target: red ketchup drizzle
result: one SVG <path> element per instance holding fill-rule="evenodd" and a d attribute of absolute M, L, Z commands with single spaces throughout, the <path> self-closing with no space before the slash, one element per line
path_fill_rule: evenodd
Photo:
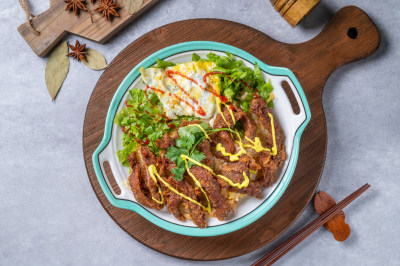
<path fill-rule="evenodd" d="M 207 86 L 211 88 L 210 90 L 208 89 L 206 89 L 202 88 L 207 91 L 208 91 L 213 94 L 220 99 L 222 103 L 228 102 L 228 101 L 227 97 L 221 95 L 217 93 L 207 81 L 207 77 L 210 75 L 223 74 L 227 76 L 233 83 L 233 79 L 230 76 L 225 74 L 225 73 L 218 71 L 213 71 L 208 73 L 203 76 L 203 81 Z"/>
<path fill-rule="evenodd" d="M 133 106 L 128 104 L 126 99 L 125 105 L 128 107 L 133 107 Z"/>
<path fill-rule="evenodd" d="M 189 99 L 195 103 L 197 105 L 198 105 L 198 101 L 192 98 L 189 93 L 184 90 L 181 86 L 179 86 L 177 81 L 176 80 L 172 75 L 178 75 L 191 81 L 196 84 L 201 88 L 204 90 L 206 90 L 194 80 L 181 73 L 177 71 L 168 70 L 167 72 L 166 70 L 166 75 L 173 80 L 173 81 L 185 95 L 189 97 Z M 205 116 L 206 114 L 202 107 L 200 106 L 197 107 L 197 109 L 187 101 L 174 94 L 169 93 L 169 96 L 173 96 L 177 98 L 179 101 L 183 101 L 186 104 L 195 112 L 202 116 Z"/>
<path fill-rule="evenodd" d="M 151 87 L 147 86 L 146 87 L 146 88 L 144 92 L 147 100 L 148 100 L 148 103 L 149 101 L 151 105 L 154 106 L 155 106 L 155 104 L 151 102 L 149 98 L 148 97 L 147 90 Z"/>
<path fill-rule="evenodd" d="M 187 79 L 197 84 L 198 86 L 198 83 L 194 80 L 181 73 L 177 71 L 168 70 L 167 72 L 166 70 L 166 75 L 173 80 L 173 81 L 185 95 L 197 105 L 198 105 L 198 101 L 190 96 L 190 94 L 184 90 L 180 85 L 179 87 L 177 80 L 171 75 L 177 75 L 182 76 L 182 77 Z"/>
<path fill-rule="evenodd" d="M 147 139 L 143 142 L 144 145 L 148 145 L 150 142 L 149 138 L 145 138 Z"/>
<path fill-rule="evenodd" d="M 181 98 L 175 94 L 169 93 L 169 96 L 177 98 L 178 100 L 183 102 L 189 106 L 193 111 L 194 112 L 196 112 L 203 116 L 205 116 L 205 112 L 204 111 L 201 107 L 202 106 L 198 106 L 198 107 L 197 111 L 196 108 L 191 104 L 187 101 Z"/>
<path fill-rule="evenodd" d="M 146 90 L 149 89 L 154 90 L 152 91 L 156 91 L 162 94 L 166 93 L 165 92 L 161 90 L 156 88 L 150 87 L 147 85 Z"/>

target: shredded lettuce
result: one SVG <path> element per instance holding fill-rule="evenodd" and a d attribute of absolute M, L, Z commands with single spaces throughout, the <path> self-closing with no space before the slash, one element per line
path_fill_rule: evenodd
<path fill-rule="evenodd" d="M 159 59 L 157 59 L 157 66 L 155 67 L 160 68 L 164 68 L 174 66 L 177 64 L 175 63 L 166 61 Z"/>
<path fill-rule="evenodd" d="M 267 83 L 264 79 L 262 72 L 256 61 L 253 69 L 245 66 L 242 60 L 236 60 L 230 53 L 226 53 L 226 56 L 220 56 L 210 52 L 207 56 L 207 60 L 215 63 L 216 67 L 211 70 L 216 71 L 224 73 L 225 74 L 219 74 L 220 78 L 221 94 L 227 97 L 232 102 L 238 101 L 240 106 L 244 111 L 248 112 L 253 95 L 251 94 L 255 93 L 266 100 L 271 108 L 273 105 L 272 100 L 270 100 L 270 95 L 273 89 L 270 79 Z"/>
<path fill-rule="evenodd" d="M 123 149 L 118 151 L 117 155 L 120 161 L 124 166 L 128 166 L 127 157 L 137 148 L 138 144 L 147 143 L 150 149 L 157 154 L 159 150 L 155 145 L 155 140 L 162 138 L 163 134 L 172 130 L 167 124 L 173 123 L 176 126 L 174 122 L 167 121 L 163 116 L 164 113 L 161 102 L 159 100 L 157 94 L 149 93 L 147 98 L 143 90 L 135 88 L 129 91 L 130 97 L 126 102 L 125 107 L 114 117 L 114 123 L 122 127 L 123 131 L 122 142 L 123 140 Z"/>
<path fill-rule="evenodd" d="M 193 53 L 192 57 L 192 61 L 198 61 L 202 58 L 200 56 L 195 53 Z"/>

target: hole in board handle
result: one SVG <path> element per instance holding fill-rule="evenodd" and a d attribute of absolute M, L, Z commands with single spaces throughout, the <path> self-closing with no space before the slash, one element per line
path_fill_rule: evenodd
<path fill-rule="evenodd" d="M 112 173 L 110 165 L 106 160 L 103 164 L 104 169 L 105 171 L 106 177 L 111 185 L 111 186 L 113 190 L 116 195 L 120 195 L 121 193 L 121 191 Z"/>
<path fill-rule="evenodd" d="M 347 33 L 348 37 L 352 39 L 356 39 L 358 35 L 358 32 L 356 28 L 352 27 L 350 28 L 349 28 Z"/>
<path fill-rule="evenodd" d="M 281 85 L 285 92 L 288 97 L 289 100 L 293 111 L 296 115 L 300 113 L 300 109 L 298 103 L 292 90 L 290 86 L 287 81 L 282 81 Z"/>

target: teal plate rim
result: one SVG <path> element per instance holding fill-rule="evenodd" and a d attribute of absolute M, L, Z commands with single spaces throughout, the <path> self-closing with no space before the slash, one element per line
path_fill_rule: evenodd
<path fill-rule="evenodd" d="M 292 178 L 298 159 L 300 138 L 311 117 L 311 112 L 304 92 L 299 82 L 291 70 L 281 67 L 269 66 L 243 50 L 227 44 L 217 42 L 205 41 L 190 41 L 169 46 L 154 53 L 145 59 L 132 69 L 122 82 L 113 97 L 107 114 L 103 139 L 93 154 L 92 158 L 95 174 L 102 189 L 109 202 L 116 207 L 130 210 L 135 212 L 154 224 L 166 230 L 179 234 L 191 236 L 204 237 L 214 236 L 226 234 L 240 229 L 251 224 L 264 215 L 271 209 L 280 198 L 286 189 Z M 255 209 L 244 216 L 225 224 L 203 228 L 192 227 L 176 224 L 165 220 L 153 214 L 137 203 L 132 201 L 115 198 L 107 184 L 101 169 L 99 159 L 99 154 L 103 151 L 110 141 L 114 118 L 120 102 L 132 83 L 140 76 L 139 68 L 142 67 L 147 68 L 155 64 L 157 58 L 162 59 L 184 52 L 193 51 L 197 50 L 210 50 L 222 52 L 228 52 L 243 59 L 248 61 L 253 64 L 257 63 L 262 70 L 272 75 L 287 76 L 293 83 L 299 95 L 306 114 L 306 118 L 296 131 L 293 142 L 293 146 L 289 162 L 286 171 L 279 184 L 268 198 Z"/>

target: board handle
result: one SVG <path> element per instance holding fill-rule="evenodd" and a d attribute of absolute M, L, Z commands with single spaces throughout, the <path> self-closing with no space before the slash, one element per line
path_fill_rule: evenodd
<path fill-rule="evenodd" d="M 303 62 L 303 64 L 329 65 L 326 69 L 330 72 L 343 65 L 351 62 L 363 59 L 374 53 L 379 46 L 380 41 L 380 37 L 378 29 L 366 13 L 356 6 L 346 6 L 337 12 L 320 34 L 310 41 L 296 45 L 300 52 L 312 53 L 309 62 Z"/>
<path fill-rule="evenodd" d="M 55 47 L 64 36 L 68 33 L 66 27 L 68 24 L 63 21 L 67 21 L 68 16 L 74 16 L 65 11 L 65 5 L 64 1 L 59 1 L 53 5 L 47 10 L 30 20 L 34 29 L 40 32 L 40 35 L 35 35 L 29 28 L 26 23 L 20 25 L 17 29 L 21 35 L 29 45 L 32 49 L 38 56 L 43 57 Z M 81 17 L 87 14 L 79 14 Z"/>

